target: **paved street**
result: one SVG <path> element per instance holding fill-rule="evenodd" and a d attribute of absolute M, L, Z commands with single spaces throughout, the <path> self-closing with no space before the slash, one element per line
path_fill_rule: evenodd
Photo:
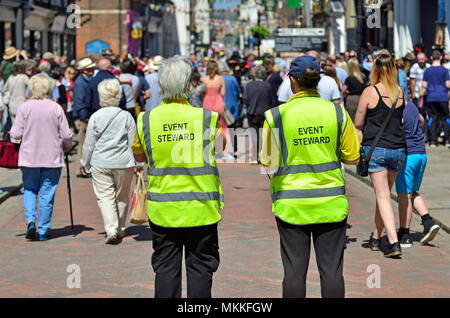
<path fill-rule="evenodd" d="M 26 242 L 24 238 L 25 228 L 21 196 L 15 196 L 0 205 L 0 247 L 2 254 L 0 261 L 0 297 L 153 297 L 153 273 L 150 264 L 152 234 L 147 226 L 130 225 L 123 243 L 118 246 L 105 246 L 103 224 L 92 189 L 91 180 L 77 179 L 72 176 L 72 188 L 76 237 L 71 236 L 66 181 L 66 176 L 64 172 L 56 196 L 51 234 L 53 238 L 46 242 Z M 271 208 L 267 176 L 259 174 L 259 167 L 242 164 L 221 164 L 220 169 L 226 200 L 226 207 L 219 228 L 221 263 L 218 271 L 214 277 L 213 296 L 223 298 L 255 297 L 260 298 L 277 298 L 281 296 L 282 270 L 277 229 Z M 442 231 L 429 246 L 421 246 L 418 242 L 422 228 L 418 217 L 414 216 L 412 224 L 414 247 L 404 250 L 403 259 L 385 259 L 381 252 L 371 252 L 367 247 L 367 240 L 372 230 L 374 199 L 372 188 L 348 175 L 347 189 L 350 202 L 350 211 L 348 231 L 348 245 L 345 256 L 346 297 L 450 297 L 450 287 L 448 234 Z M 308 279 L 307 297 L 320 297 L 320 282 L 314 257 L 312 257 Z M 81 271 L 81 288 L 68 289 L 66 282 L 70 274 L 66 271 L 70 264 L 77 264 Z M 367 272 L 368 266 L 373 264 L 380 270 L 380 288 L 367 288 L 367 279 L 373 272 Z"/>

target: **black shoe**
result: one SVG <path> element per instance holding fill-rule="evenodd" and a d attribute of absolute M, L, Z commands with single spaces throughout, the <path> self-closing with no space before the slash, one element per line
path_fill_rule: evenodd
<path fill-rule="evenodd" d="M 411 238 L 409 233 L 402 233 L 404 234 L 398 233 L 399 240 L 401 248 L 407 248 L 412 247 L 413 243 L 412 244 Z"/>
<path fill-rule="evenodd" d="M 25 237 L 28 240 L 34 240 L 36 235 L 36 227 L 34 222 L 30 222 L 27 227 L 27 229 Z"/>
<path fill-rule="evenodd" d="M 423 244 L 424 244 L 428 243 L 434 239 L 438 232 L 440 228 L 439 225 L 436 224 L 433 219 L 428 219 L 430 220 L 427 220 L 422 223 L 424 227 L 423 236 L 421 240 L 419 241 Z"/>
<path fill-rule="evenodd" d="M 369 247 L 371 250 L 372 251 L 379 251 L 380 249 L 380 240 L 378 239 L 373 238 L 373 233 L 372 233 L 369 240 Z"/>
<path fill-rule="evenodd" d="M 388 251 L 383 256 L 387 258 L 398 257 L 402 255 L 402 252 L 401 247 L 399 242 L 395 242 L 397 243 L 389 244 L 389 246 Z"/>

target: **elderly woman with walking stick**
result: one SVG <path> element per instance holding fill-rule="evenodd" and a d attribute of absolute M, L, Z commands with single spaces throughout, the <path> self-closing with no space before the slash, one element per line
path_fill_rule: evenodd
<path fill-rule="evenodd" d="M 10 132 L 11 138 L 22 141 L 19 153 L 19 165 L 23 175 L 24 203 L 27 228 L 25 239 L 44 241 L 48 240 L 49 236 L 48 230 L 50 226 L 56 189 L 60 179 L 61 171 L 64 166 L 64 152 L 68 152 L 72 147 L 72 134 L 62 107 L 50 99 L 53 88 L 48 76 L 37 75 L 30 80 L 30 99 L 19 106 L 14 124 Z M 39 215 L 38 230 L 36 236 L 37 205 L 39 195 Z"/>
<path fill-rule="evenodd" d="M 105 244 L 119 244 L 125 235 L 126 221 L 130 198 L 130 188 L 136 164 L 132 148 L 136 132 L 136 125 L 132 116 L 129 112 L 123 111 L 119 108 L 122 92 L 121 84 L 115 79 L 101 81 L 98 87 L 100 104 L 102 108 L 92 115 L 88 124 L 81 163 L 85 172 L 92 174 L 94 191 L 97 197 L 97 201 L 103 218 L 106 235 Z"/>

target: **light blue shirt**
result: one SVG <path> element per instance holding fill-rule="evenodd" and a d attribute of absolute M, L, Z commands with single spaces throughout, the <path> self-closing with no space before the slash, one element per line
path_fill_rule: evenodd
<path fill-rule="evenodd" d="M 151 110 L 160 105 L 163 99 L 159 96 L 160 90 L 160 88 L 158 82 L 158 72 L 154 72 L 154 73 L 149 74 L 145 79 L 149 85 L 151 94 L 151 98 L 146 101 L 146 106 L 145 104 L 146 111 L 147 111 Z"/>
<path fill-rule="evenodd" d="M 343 69 L 336 66 L 335 67 L 336 71 L 338 79 L 339 79 L 342 84 L 344 84 L 346 79 L 347 79 L 348 76 L 346 71 Z"/>

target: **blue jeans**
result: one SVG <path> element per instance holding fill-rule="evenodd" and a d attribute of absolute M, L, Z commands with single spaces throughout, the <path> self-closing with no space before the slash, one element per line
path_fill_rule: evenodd
<path fill-rule="evenodd" d="M 386 170 L 393 172 L 399 172 L 402 170 L 406 157 L 406 152 L 405 148 L 395 149 L 388 149 L 379 147 L 375 147 L 374 151 L 370 159 L 369 164 L 369 173 L 373 173 L 380 172 Z M 367 155 L 371 147 L 369 146 L 364 146 L 363 148 L 366 155 Z"/>
<path fill-rule="evenodd" d="M 24 204 L 26 220 L 26 223 L 32 222 L 36 223 L 37 207 L 37 199 L 39 193 L 39 211 L 38 234 L 41 235 L 46 235 L 50 226 L 53 209 L 55 194 L 61 174 L 62 168 L 32 168 L 22 167 L 24 195 Z"/>

